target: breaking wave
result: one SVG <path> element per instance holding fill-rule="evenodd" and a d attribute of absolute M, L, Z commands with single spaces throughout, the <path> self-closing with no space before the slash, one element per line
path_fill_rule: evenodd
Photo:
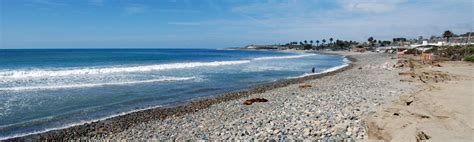
<path fill-rule="evenodd" d="M 39 90 L 43 89 L 52 90 L 68 88 L 78 88 L 95 87 L 102 86 L 121 85 L 128 85 L 132 84 L 149 83 L 156 82 L 175 81 L 181 81 L 197 79 L 194 77 L 165 77 L 165 78 L 146 80 L 135 81 L 121 82 L 101 83 L 81 84 L 62 85 L 58 85 L 38 86 L 34 86 L 20 87 L 16 87 L 0 88 L 0 91 L 14 91 L 33 90 Z"/>
<path fill-rule="evenodd" d="M 312 73 L 306 73 L 302 75 L 295 77 L 289 77 L 290 79 L 293 78 L 299 78 L 308 76 L 321 74 L 326 73 L 333 72 L 343 68 L 349 66 L 352 62 L 349 60 L 344 56 L 344 60 L 343 58 L 344 64 L 337 66 L 332 67 L 324 70 L 320 72 Z"/>
<path fill-rule="evenodd" d="M 0 72 L 0 78 L 20 78 L 41 77 L 67 76 L 74 75 L 87 75 L 104 74 L 117 73 L 140 72 L 144 72 L 162 70 L 178 69 L 200 67 L 211 67 L 227 65 L 231 65 L 249 63 L 249 60 L 239 60 L 237 61 L 225 61 L 203 62 L 179 63 L 164 64 L 152 65 L 148 65 L 129 67 L 117 67 L 95 68 L 84 68 L 74 69 L 52 70 L 20 70 Z"/>
<path fill-rule="evenodd" d="M 259 57 L 255 58 L 251 60 L 244 60 L 224 61 L 202 62 L 178 63 L 163 64 L 151 65 L 133 66 L 127 67 L 107 67 L 99 68 L 95 67 L 87 68 L 80 68 L 58 69 L 42 69 L 24 70 L 20 70 L 4 71 L 0 72 L 0 78 L 9 79 L 27 78 L 36 77 L 50 77 L 63 76 L 86 75 L 106 74 L 115 73 L 121 73 L 140 72 L 144 72 L 164 70 L 179 69 L 201 67 L 213 67 L 229 65 L 233 65 L 249 63 L 253 60 L 263 60 L 282 59 L 286 59 L 299 58 L 317 55 L 315 54 L 304 54 L 300 55 L 280 56 Z"/>
<path fill-rule="evenodd" d="M 283 56 L 278 56 L 262 57 L 255 58 L 252 60 L 264 60 L 279 59 L 287 59 L 300 58 L 304 57 L 313 56 L 317 54 L 301 54 L 303 55 L 299 55 Z"/>

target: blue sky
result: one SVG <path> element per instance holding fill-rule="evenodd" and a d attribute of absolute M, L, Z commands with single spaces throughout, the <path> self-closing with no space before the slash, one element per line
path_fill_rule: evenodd
<path fill-rule="evenodd" d="M 284 43 L 292 41 L 327 39 L 331 37 L 338 39 L 364 41 L 372 35 L 375 39 L 391 39 L 395 37 L 407 37 L 414 38 L 420 36 L 440 35 L 443 31 L 448 29 L 458 34 L 467 32 L 473 27 L 474 19 L 472 14 L 474 5 L 472 0 L 285 0 L 136 0 L 0 0 L 1 8 L 0 48 L 125 48 L 129 47 L 150 48 L 216 48 L 242 46 L 249 44 L 261 44 Z"/>

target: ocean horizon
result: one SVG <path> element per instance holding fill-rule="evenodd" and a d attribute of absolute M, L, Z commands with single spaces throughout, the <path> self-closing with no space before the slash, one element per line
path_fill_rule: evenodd
<path fill-rule="evenodd" d="M 200 49 L 12 49 L 0 49 L 0 57 L 0 115 L 0 139 L 14 137 L 68 127 L 94 121 L 101 120 L 145 109 L 160 107 L 185 103 L 197 98 L 208 97 L 249 88 L 253 86 L 268 83 L 275 81 L 331 71 L 348 65 L 348 61 L 342 56 L 311 53 L 297 53 L 269 51 Z M 315 73 L 311 72 L 314 67 Z"/>

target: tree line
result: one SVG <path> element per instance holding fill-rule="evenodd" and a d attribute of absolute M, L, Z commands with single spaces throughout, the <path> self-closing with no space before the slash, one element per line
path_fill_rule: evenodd
<path fill-rule="evenodd" d="M 348 49 L 353 45 L 358 45 L 359 43 L 355 41 L 350 40 L 350 41 L 345 40 L 341 40 L 337 39 L 335 41 L 332 37 L 327 40 L 326 39 L 316 40 L 311 40 L 295 41 L 284 44 L 284 45 L 289 47 L 290 49 L 294 49 L 315 50 L 329 49 L 338 50 L 343 50 Z"/>
<path fill-rule="evenodd" d="M 359 47 L 361 48 L 366 47 L 370 49 L 374 49 L 376 47 L 381 47 L 393 45 L 399 45 L 405 42 L 413 43 L 420 42 L 424 40 L 422 36 L 419 36 L 418 39 L 409 39 L 402 37 L 396 37 L 391 40 L 378 40 L 371 36 L 367 40 L 367 42 L 360 43 L 356 41 L 348 40 L 343 40 L 331 38 L 318 40 L 312 40 L 294 41 L 283 44 L 284 45 L 278 44 L 281 46 L 286 46 L 291 49 L 317 50 L 327 49 L 338 50 L 346 50 L 352 47 Z M 448 43 L 452 37 L 458 36 L 453 33 L 449 30 L 447 30 L 442 33 L 441 37 L 445 39 Z M 459 36 L 466 36 L 472 34 L 469 32 Z M 432 36 L 432 38 L 436 36 Z"/>

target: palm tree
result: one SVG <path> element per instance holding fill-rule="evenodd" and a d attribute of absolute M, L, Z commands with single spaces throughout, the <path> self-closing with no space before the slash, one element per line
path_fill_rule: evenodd
<path fill-rule="evenodd" d="M 319 46 L 319 42 L 321 41 L 317 40 L 316 39 L 317 46 Z"/>
<path fill-rule="evenodd" d="M 310 40 L 310 44 L 313 45 L 313 40 Z"/>
<path fill-rule="evenodd" d="M 447 39 L 447 42 L 449 42 L 449 40 L 452 36 L 453 37 L 454 34 L 450 31 L 448 30 L 446 30 L 443 34 L 442 36 Z"/>
<path fill-rule="evenodd" d="M 374 38 L 373 37 L 369 37 L 368 39 L 368 43 L 369 42 L 371 46 L 373 46 Z"/>
<path fill-rule="evenodd" d="M 324 45 L 326 41 L 324 38 L 322 41 L 322 45 Z"/>
<path fill-rule="evenodd" d="M 307 40 L 304 40 L 304 44 L 307 44 L 308 43 Z"/>
<path fill-rule="evenodd" d="M 368 42 L 372 43 L 374 39 L 373 37 L 369 37 L 368 40 Z"/>

